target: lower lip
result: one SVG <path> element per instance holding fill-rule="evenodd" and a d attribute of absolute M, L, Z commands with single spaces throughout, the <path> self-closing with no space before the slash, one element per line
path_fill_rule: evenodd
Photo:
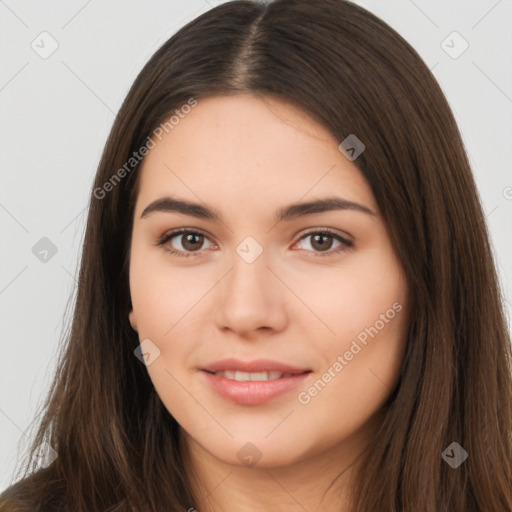
<path fill-rule="evenodd" d="M 288 392 L 298 387 L 306 378 L 311 372 L 299 374 L 288 377 L 265 381 L 238 381 L 215 375 L 206 371 L 202 370 L 208 381 L 215 391 L 225 398 L 239 404 L 252 405 L 262 404 Z"/>

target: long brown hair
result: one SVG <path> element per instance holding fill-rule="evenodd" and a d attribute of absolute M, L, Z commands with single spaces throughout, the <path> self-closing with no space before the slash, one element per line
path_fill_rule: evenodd
<path fill-rule="evenodd" d="M 2 497 L 24 510 L 123 511 L 187 510 L 198 505 L 184 470 L 178 425 L 158 397 L 143 364 L 133 355 L 140 341 L 127 320 L 130 307 L 128 272 L 132 221 L 139 164 L 126 168 L 126 163 L 161 123 L 192 98 L 199 102 L 206 96 L 246 93 L 274 95 L 295 105 L 324 125 L 340 142 L 354 133 L 367 147 L 354 162 L 371 187 L 408 280 L 411 317 L 408 341 L 399 379 L 388 400 L 384 420 L 367 450 L 354 490 L 356 512 L 467 512 L 512 510 L 512 353 L 502 298 L 482 208 L 458 127 L 439 85 L 416 51 L 395 30 L 366 10 L 345 0 L 278 0 L 268 3 L 238 0 L 215 7 L 184 26 L 159 49 L 140 72 L 119 111 L 104 150 L 91 195 L 73 320 L 22 480 L 10 488 Z M 29 462 L 38 446 L 45 441 L 59 453 L 52 465 L 36 472 Z M 468 459 L 454 469 L 441 454 L 455 441 L 468 453 Z"/>

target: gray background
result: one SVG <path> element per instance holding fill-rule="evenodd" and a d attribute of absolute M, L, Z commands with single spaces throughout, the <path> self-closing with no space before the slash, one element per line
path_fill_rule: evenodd
<path fill-rule="evenodd" d="M 178 1 L 52 1 L 0 0 L 0 134 L 0 168 L 3 176 L 0 191 L 0 223 L 3 241 L 0 245 L 0 492 L 11 483 L 17 462 L 36 426 L 35 412 L 48 390 L 60 341 L 71 312 L 69 308 L 74 290 L 89 194 L 100 155 L 117 110 L 140 69 L 161 44 L 189 20 L 223 2 L 210 0 Z M 429 0 L 372 0 L 356 2 L 371 10 L 402 34 L 417 50 L 438 79 L 459 123 L 484 205 L 510 318 L 512 311 L 512 229 L 512 21 L 512 0 L 437 1 Z M 44 236 L 51 240 L 58 251 L 43 261 L 31 250 Z M 43 59 L 38 52 L 49 51 L 53 39 L 59 44 L 55 52 Z M 457 31 L 470 46 L 459 56 L 465 42 L 452 32 Z M 39 36 L 44 30 L 52 36 Z"/>

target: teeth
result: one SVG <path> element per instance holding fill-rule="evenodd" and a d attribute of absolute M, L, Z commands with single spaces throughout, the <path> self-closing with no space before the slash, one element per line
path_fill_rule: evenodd
<path fill-rule="evenodd" d="M 224 377 L 232 380 L 241 381 L 264 381 L 273 380 L 285 377 L 289 377 L 293 374 L 289 373 L 283 373 L 278 371 L 274 371 L 254 372 L 252 373 L 240 371 L 233 371 L 228 370 L 222 371 L 215 372 L 215 375 Z"/>

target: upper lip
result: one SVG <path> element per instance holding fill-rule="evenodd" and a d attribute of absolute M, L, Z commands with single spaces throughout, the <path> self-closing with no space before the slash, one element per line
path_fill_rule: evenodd
<path fill-rule="evenodd" d="M 233 358 L 228 358 L 215 362 L 201 368 L 210 372 L 227 371 L 239 371 L 251 373 L 269 371 L 280 371 L 284 373 L 296 373 L 298 374 L 310 371 L 311 369 L 295 367 L 278 361 L 267 359 L 258 359 L 250 361 L 244 361 Z"/>

